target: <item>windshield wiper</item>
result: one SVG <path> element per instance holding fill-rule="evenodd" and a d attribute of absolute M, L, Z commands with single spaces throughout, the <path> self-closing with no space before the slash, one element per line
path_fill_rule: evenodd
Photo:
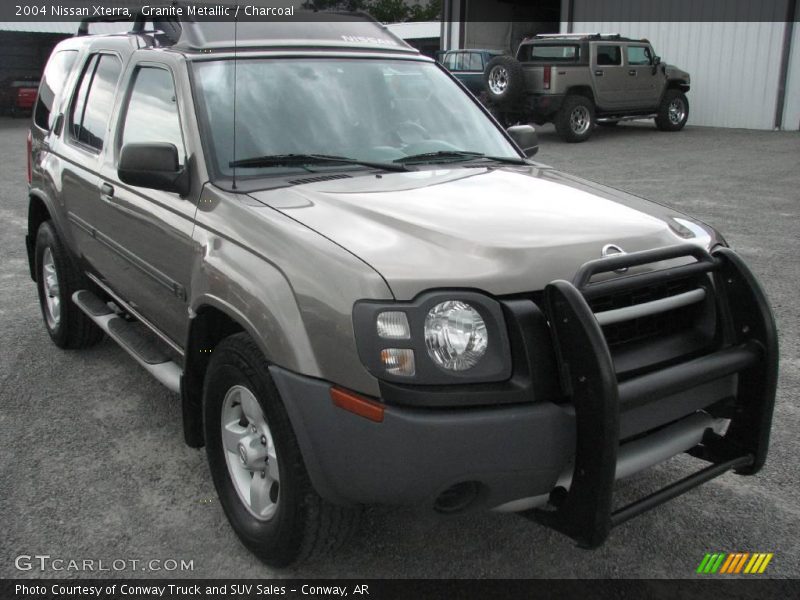
<path fill-rule="evenodd" d="M 339 156 L 315 154 L 284 154 L 282 155 L 267 155 L 236 160 L 229 163 L 230 168 L 262 168 L 282 166 L 302 166 L 318 164 L 351 164 L 392 171 L 408 171 L 406 165 L 364 160 Z"/>
<path fill-rule="evenodd" d="M 510 164 L 523 165 L 530 165 L 527 161 L 521 158 L 515 157 L 506 157 L 490 156 L 479 152 L 455 150 L 441 150 L 439 151 L 422 153 L 408 156 L 397 159 L 393 162 L 403 164 L 420 162 L 418 163 L 444 161 L 448 162 L 453 161 L 466 161 L 480 159 Z"/>

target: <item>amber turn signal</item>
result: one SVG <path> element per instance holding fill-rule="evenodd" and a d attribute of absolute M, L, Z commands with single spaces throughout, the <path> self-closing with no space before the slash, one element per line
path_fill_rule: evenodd
<path fill-rule="evenodd" d="M 384 416 L 384 406 L 357 394 L 341 388 L 331 387 L 330 394 L 334 405 L 342 409 L 365 418 L 374 422 L 383 422 Z"/>

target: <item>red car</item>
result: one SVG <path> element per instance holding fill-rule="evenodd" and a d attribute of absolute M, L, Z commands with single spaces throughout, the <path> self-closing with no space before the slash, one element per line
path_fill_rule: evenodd
<path fill-rule="evenodd" d="M 12 78 L 5 81 L 0 88 L 0 108 L 4 112 L 8 112 L 14 117 L 21 113 L 28 113 L 32 111 L 36 100 L 39 84 L 39 79 L 17 78 Z"/>

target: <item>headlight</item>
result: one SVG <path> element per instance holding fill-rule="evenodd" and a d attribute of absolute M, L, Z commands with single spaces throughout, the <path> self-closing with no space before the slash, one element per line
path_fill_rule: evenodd
<path fill-rule="evenodd" d="M 441 367 L 453 371 L 465 371 L 475 366 L 486 352 L 488 344 L 488 335 L 485 322 L 472 306 L 462 301 L 446 301 L 436 305 L 427 314 L 424 326 L 425 343 L 430 357 Z"/>
<path fill-rule="evenodd" d="M 353 326 L 359 357 L 370 373 L 380 380 L 409 385 L 438 385 L 499 382 L 509 379 L 512 373 L 512 359 L 503 309 L 500 302 L 484 294 L 466 290 L 437 290 L 422 293 L 410 301 L 381 301 L 361 300 L 355 303 L 353 311 Z"/>

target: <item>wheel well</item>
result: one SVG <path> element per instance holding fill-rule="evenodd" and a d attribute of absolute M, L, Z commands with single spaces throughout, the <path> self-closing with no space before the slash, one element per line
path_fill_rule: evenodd
<path fill-rule="evenodd" d="M 677 89 L 685 93 L 689 91 L 690 85 L 685 82 L 681 80 L 670 80 L 667 85 L 667 89 Z"/>
<path fill-rule="evenodd" d="M 241 324 L 224 312 L 212 306 L 205 305 L 196 310 L 196 316 L 191 320 L 185 357 L 185 366 L 181 388 L 184 435 L 186 443 L 192 447 L 200 447 L 204 445 L 202 419 L 202 398 L 204 377 L 213 351 L 220 342 L 231 335 L 244 331 Z"/>
<path fill-rule="evenodd" d="M 594 98 L 592 90 L 590 86 L 575 86 L 567 89 L 566 95 L 581 95 L 586 97 L 594 103 Z"/>
<path fill-rule="evenodd" d="M 38 230 L 42 223 L 51 219 L 49 212 L 43 200 L 37 196 L 33 195 L 29 196 L 28 219 L 28 233 L 26 237 L 26 246 L 28 255 L 30 275 L 32 280 L 36 281 L 35 257 L 35 249 L 36 237 Z"/>

